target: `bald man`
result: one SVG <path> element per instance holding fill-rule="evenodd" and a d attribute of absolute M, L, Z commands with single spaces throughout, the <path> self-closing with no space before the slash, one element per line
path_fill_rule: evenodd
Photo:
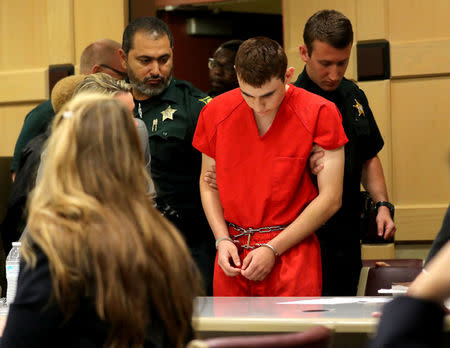
<path fill-rule="evenodd" d="M 118 52 L 121 46 L 118 42 L 108 39 L 102 39 L 89 44 L 83 51 L 80 60 L 80 73 L 85 75 L 93 73 L 102 72 L 106 73 L 117 79 L 122 79 L 126 77 L 126 71 L 122 68 L 120 57 Z M 11 166 L 12 179 L 14 180 L 16 171 L 17 171 L 21 155 L 23 149 L 29 141 L 40 134 L 44 133 L 53 119 L 55 114 L 50 99 L 37 106 L 26 115 L 23 126 L 15 146 L 13 158 Z"/>

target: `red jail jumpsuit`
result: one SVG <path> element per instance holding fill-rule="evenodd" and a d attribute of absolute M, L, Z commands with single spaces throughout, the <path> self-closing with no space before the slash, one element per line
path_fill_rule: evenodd
<path fill-rule="evenodd" d="M 325 99 L 300 88 L 290 85 L 285 97 L 269 130 L 261 137 L 258 132 L 252 109 L 247 105 L 238 88 L 217 97 L 204 107 L 200 115 L 193 142 L 194 147 L 215 160 L 217 183 L 225 220 L 245 228 L 255 228 L 279 225 L 289 225 L 318 194 L 317 189 L 312 181 L 308 163 L 310 151 L 314 143 L 328 150 L 339 148 L 347 142 L 340 114 L 336 106 Z M 233 277 L 226 276 L 218 264 L 216 255 L 214 279 L 214 296 L 321 296 L 321 265 L 320 248 L 315 234 L 311 234 L 300 243 L 283 253 L 276 261 L 273 269 L 263 281 L 251 281 L 240 275 Z M 267 233 L 256 233 L 251 238 L 250 245 L 267 243 L 281 231 Z M 229 226 L 230 237 L 240 233 Z M 241 262 L 251 250 L 244 250 L 240 256 Z M 239 238 L 242 244 L 247 244 L 247 235 Z"/>

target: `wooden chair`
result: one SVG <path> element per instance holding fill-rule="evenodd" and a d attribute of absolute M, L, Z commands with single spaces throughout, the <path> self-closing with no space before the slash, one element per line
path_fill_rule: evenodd
<path fill-rule="evenodd" d="M 378 291 L 380 289 L 391 289 L 393 283 L 397 283 L 412 282 L 421 272 L 423 268 L 411 267 L 377 267 L 375 268 L 368 268 L 366 284 L 364 290 L 364 296 L 386 296 L 383 294 L 379 294 Z M 360 295 L 360 292 L 357 293 Z"/>
<path fill-rule="evenodd" d="M 211 338 L 203 340 L 194 340 L 189 343 L 186 348 L 276 348 L 327 348 L 331 346 L 332 332 L 333 331 L 323 326 L 317 326 L 306 331 L 298 333 L 289 333 L 273 334 L 249 336 L 235 336 L 215 338 Z"/>

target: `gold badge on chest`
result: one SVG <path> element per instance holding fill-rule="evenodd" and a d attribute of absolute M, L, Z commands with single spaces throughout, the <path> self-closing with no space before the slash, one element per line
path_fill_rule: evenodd
<path fill-rule="evenodd" d="M 358 101 L 359 100 L 354 99 L 355 103 L 353 106 L 355 108 L 356 108 L 358 113 L 358 117 L 365 116 L 365 113 L 363 107 Z"/>
<path fill-rule="evenodd" d="M 166 110 L 165 110 L 161 112 L 162 116 L 162 121 L 164 122 L 166 119 L 173 120 L 173 116 L 177 109 L 172 109 L 170 105 L 169 105 Z"/>

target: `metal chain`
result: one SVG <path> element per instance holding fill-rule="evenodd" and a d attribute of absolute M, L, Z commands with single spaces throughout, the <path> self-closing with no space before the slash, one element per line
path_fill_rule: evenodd
<path fill-rule="evenodd" d="M 265 227 L 257 228 L 250 228 L 246 229 L 230 222 L 228 222 L 228 225 L 237 231 L 242 233 L 236 235 L 230 236 L 234 239 L 247 235 L 252 235 L 256 233 L 269 233 L 275 231 L 279 231 L 284 229 L 288 226 L 286 225 L 281 225 Z"/>

